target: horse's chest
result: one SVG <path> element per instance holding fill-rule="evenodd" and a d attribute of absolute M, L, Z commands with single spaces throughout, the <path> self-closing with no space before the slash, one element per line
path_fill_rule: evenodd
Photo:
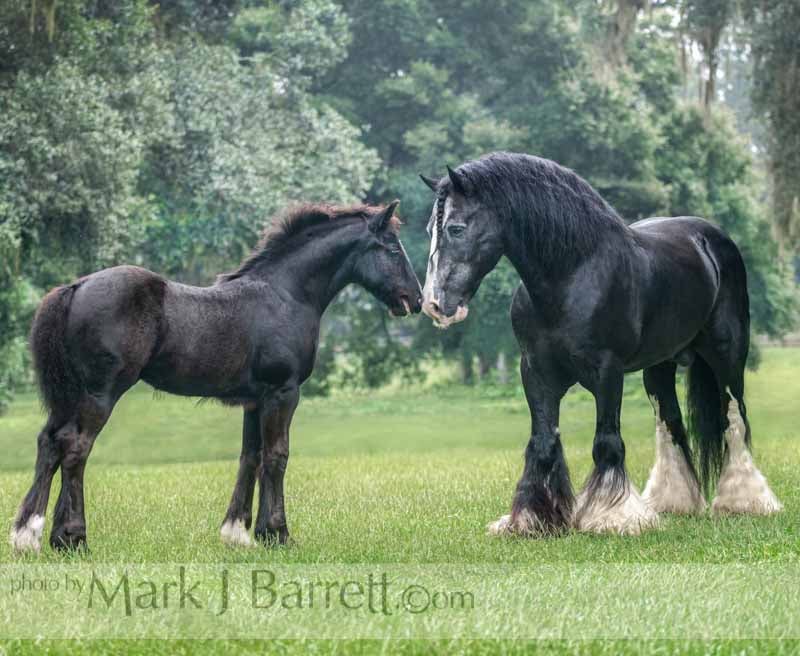
<path fill-rule="evenodd" d="M 299 333 L 280 340 L 271 340 L 260 348 L 257 356 L 252 363 L 252 377 L 260 384 L 271 386 L 279 386 L 292 380 L 301 382 L 308 378 L 313 368 L 317 345 L 317 334 Z"/>

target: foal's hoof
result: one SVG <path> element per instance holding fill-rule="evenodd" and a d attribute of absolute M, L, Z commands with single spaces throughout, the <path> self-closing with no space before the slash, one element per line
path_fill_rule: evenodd
<path fill-rule="evenodd" d="M 256 540 L 260 542 L 267 547 L 290 545 L 292 541 L 290 537 L 286 526 L 275 528 L 267 528 L 262 531 L 256 529 Z"/>
<path fill-rule="evenodd" d="M 35 514 L 30 516 L 24 524 L 12 528 L 9 537 L 9 542 L 14 552 L 19 553 L 32 552 L 37 553 L 40 551 L 41 541 L 45 520 L 42 515 Z"/>
<path fill-rule="evenodd" d="M 232 520 L 229 519 L 224 522 L 220 530 L 220 536 L 224 544 L 234 547 L 251 547 L 253 543 L 244 520 L 240 519 Z"/>
<path fill-rule="evenodd" d="M 55 550 L 63 552 L 72 552 L 83 551 L 88 552 L 88 547 L 85 533 L 72 533 L 65 531 L 58 531 L 50 535 L 50 545 Z"/>

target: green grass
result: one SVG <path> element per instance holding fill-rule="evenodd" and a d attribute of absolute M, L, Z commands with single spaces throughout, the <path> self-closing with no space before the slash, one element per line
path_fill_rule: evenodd
<path fill-rule="evenodd" d="M 756 460 L 787 509 L 775 518 L 664 518 L 661 529 L 633 538 L 573 534 L 549 540 L 491 539 L 484 534 L 485 524 L 506 512 L 519 474 L 530 421 L 522 394 L 493 389 L 466 390 L 458 386 L 386 391 L 367 396 L 347 395 L 302 401 L 292 428 L 290 461 L 286 484 L 288 522 L 296 543 L 288 549 L 230 550 L 219 542 L 218 531 L 235 478 L 240 440 L 241 412 L 214 404 L 154 394 L 140 385 L 122 399 L 96 445 L 85 474 L 90 554 L 79 557 L 75 566 L 95 563 L 398 564 L 510 564 L 525 568 L 537 564 L 691 564 L 769 563 L 785 566 L 800 564 L 800 430 L 797 426 L 800 392 L 800 349 L 765 349 L 760 371 L 749 374 L 747 390 Z M 643 648 L 661 654 L 686 649 L 700 653 L 747 652 L 766 648 L 777 653 L 793 653 L 799 646 L 791 642 L 652 642 L 528 643 L 404 641 L 399 643 L 291 641 L 265 645 L 282 653 L 319 652 L 426 651 L 512 652 L 526 648 L 549 652 L 606 652 Z M 34 395 L 20 397 L 0 423 L 0 515 L 9 525 L 30 482 L 37 434 L 43 419 Z M 627 381 L 622 420 L 629 472 L 637 486 L 643 486 L 654 457 L 653 417 L 637 374 Z M 562 404 L 561 431 L 574 483 L 577 487 L 590 470 L 595 405 L 587 392 L 575 389 Z M 86 642 L 9 643 L 5 649 L 23 652 L 43 647 L 56 652 L 80 649 L 133 653 L 224 652 L 234 648 L 221 642 Z M 39 556 L 23 561 L 40 564 L 73 562 L 45 548 Z M 0 547 L 0 564 L 17 562 L 4 542 Z M 265 643 L 249 642 L 234 645 L 245 651 L 263 651 Z"/>

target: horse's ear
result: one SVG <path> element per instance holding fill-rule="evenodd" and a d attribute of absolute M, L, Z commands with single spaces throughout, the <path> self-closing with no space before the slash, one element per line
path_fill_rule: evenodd
<path fill-rule="evenodd" d="M 389 223 L 396 209 L 400 202 L 399 200 L 395 200 L 388 205 L 388 206 L 371 217 L 369 221 L 369 228 L 373 233 L 378 234 L 385 230 Z"/>
<path fill-rule="evenodd" d="M 463 195 L 467 195 L 468 191 L 468 185 L 466 180 L 463 175 L 454 170 L 448 165 L 447 168 L 448 175 L 455 191 Z"/>
<path fill-rule="evenodd" d="M 436 192 L 438 187 L 438 181 L 428 177 L 422 174 L 419 174 L 420 179 L 433 191 Z"/>

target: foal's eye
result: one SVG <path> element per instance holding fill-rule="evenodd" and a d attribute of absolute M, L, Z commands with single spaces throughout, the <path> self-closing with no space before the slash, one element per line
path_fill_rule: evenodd
<path fill-rule="evenodd" d="M 452 238 L 459 238 L 463 236 L 465 232 L 466 227 L 462 225 L 448 225 L 447 230 L 448 236 Z"/>

